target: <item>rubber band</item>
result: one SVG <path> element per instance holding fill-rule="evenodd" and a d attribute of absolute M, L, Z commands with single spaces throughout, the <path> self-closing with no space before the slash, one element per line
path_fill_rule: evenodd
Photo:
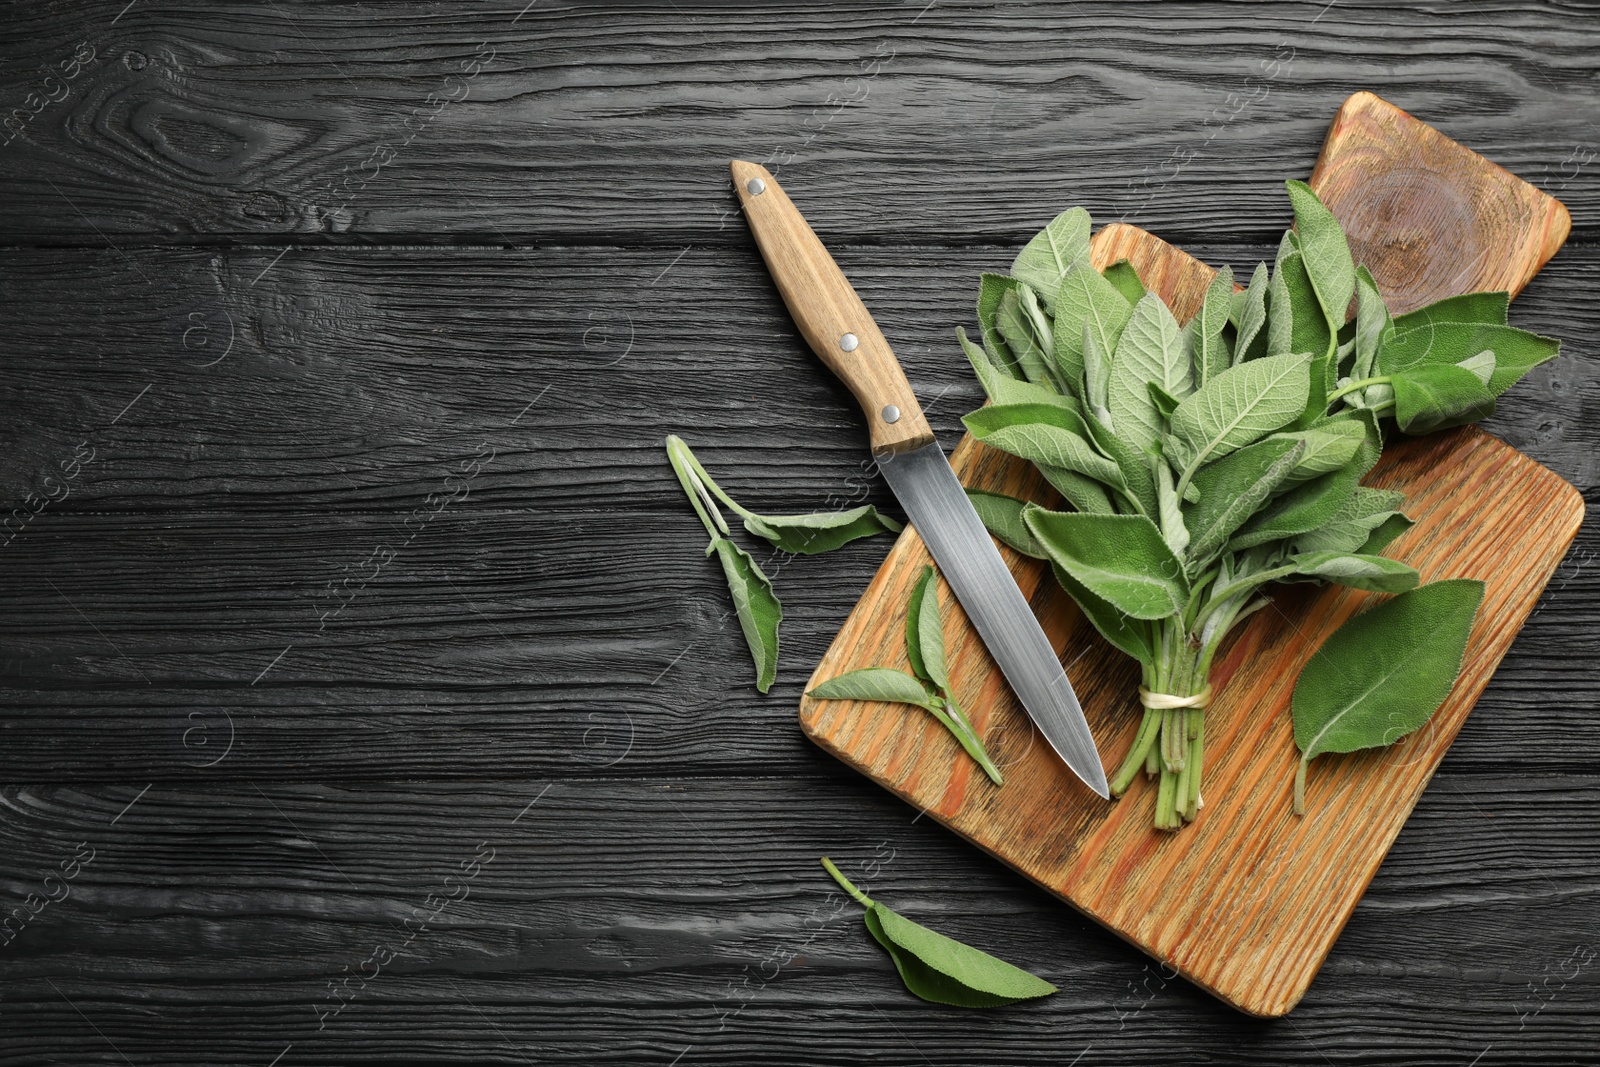
<path fill-rule="evenodd" d="M 1151 692 L 1145 686 L 1140 686 L 1138 690 L 1141 702 L 1144 707 L 1154 710 L 1161 710 L 1185 708 L 1203 708 L 1208 705 L 1213 690 L 1209 684 L 1200 693 L 1185 697 L 1181 697 L 1169 694 Z"/>

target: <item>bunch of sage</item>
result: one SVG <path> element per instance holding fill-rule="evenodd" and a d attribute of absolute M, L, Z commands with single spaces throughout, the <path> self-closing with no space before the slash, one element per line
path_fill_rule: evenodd
<path fill-rule="evenodd" d="M 1417 585 L 1414 569 L 1378 554 L 1410 524 L 1401 513 L 1402 494 L 1359 484 L 1380 456 L 1386 424 L 1415 434 L 1482 419 L 1516 379 L 1557 354 L 1559 342 L 1506 325 L 1507 293 L 1456 296 L 1402 316 L 1391 316 L 1368 270 L 1356 266 L 1339 223 L 1305 183 L 1288 182 L 1296 226 L 1284 234 L 1273 267 L 1260 264 L 1240 292 L 1226 266 L 1216 274 L 1196 315 L 1184 326 L 1125 261 L 1100 272 L 1089 263 L 1090 216 L 1080 208 L 1062 213 L 1021 251 L 1007 275 L 983 274 L 977 304 L 982 344 L 956 333 L 991 403 L 964 419 L 976 439 L 1031 461 L 1075 511 L 1059 511 L 995 494 L 972 493 L 974 504 L 997 539 L 1044 561 L 1106 640 L 1141 663 L 1143 719 L 1132 748 L 1110 782 L 1114 795 L 1125 792 L 1141 768 L 1159 777 L 1154 823 L 1175 830 L 1200 808 L 1205 707 L 1211 698 L 1210 668 L 1221 643 L 1242 620 L 1268 603 L 1266 587 L 1275 582 L 1333 582 L 1377 592 L 1401 592 Z"/>
<path fill-rule="evenodd" d="M 917 924 L 868 897 L 852 884 L 827 857 L 822 857 L 821 864 L 851 897 L 866 908 L 864 919 L 868 931 L 888 952 L 908 990 L 926 1001 L 960 1007 L 987 1008 L 1045 996 L 1058 991 L 1056 986 L 993 956 Z"/>
<path fill-rule="evenodd" d="M 927 711 L 954 736 L 963 749 L 977 762 L 995 785 L 1003 784 L 1002 774 L 991 758 L 968 717 L 951 694 L 935 569 L 928 565 L 912 592 L 907 614 L 906 637 L 908 659 L 914 674 L 883 667 L 857 669 L 826 680 L 806 694 L 817 699 L 872 700 L 913 705 Z"/>
<path fill-rule="evenodd" d="M 719 501 L 740 516 L 746 531 L 769 542 L 781 554 L 815 554 L 830 551 L 862 537 L 902 530 L 902 524 L 879 514 L 871 504 L 843 511 L 787 515 L 761 515 L 744 508 L 719 486 L 680 438 L 670 434 L 666 440 L 667 454 L 673 470 L 710 539 L 705 555 L 717 557 L 726 578 L 740 625 L 756 667 L 756 688 L 763 693 L 768 692 L 776 677 L 782 607 L 769 578 L 750 555 L 730 539 L 732 531 L 718 506 Z"/>

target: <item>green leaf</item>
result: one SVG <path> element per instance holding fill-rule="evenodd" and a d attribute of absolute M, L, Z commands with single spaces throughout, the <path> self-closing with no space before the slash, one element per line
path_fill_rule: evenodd
<path fill-rule="evenodd" d="M 981 384 L 992 401 L 998 405 L 1029 403 L 1047 403 L 1079 413 L 1081 409 L 1077 399 L 1057 393 L 1051 386 L 1012 378 L 1008 373 L 994 364 L 989 354 L 966 337 L 964 330 L 957 327 L 958 339 Z"/>
<path fill-rule="evenodd" d="M 1175 410 L 1179 402 L 1178 398 L 1174 397 L 1155 381 L 1147 382 L 1147 387 L 1150 399 L 1161 419 L 1167 421 Z"/>
<path fill-rule="evenodd" d="M 1479 323 L 1493 325 L 1507 325 L 1510 293 L 1503 291 L 1483 291 L 1448 297 L 1434 303 L 1400 316 L 1393 321 L 1396 331 L 1403 331 L 1426 325 L 1440 323 Z"/>
<path fill-rule="evenodd" d="M 1295 738 L 1303 756 L 1296 777 L 1295 810 L 1303 813 L 1305 770 L 1311 759 L 1326 752 L 1346 752 L 1389 745 L 1423 725 L 1448 696 L 1460 672 L 1473 621 L 1484 594 L 1484 583 L 1475 580 L 1453 579 L 1431 583 L 1398 596 L 1348 620 L 1322 646 L 1301 671 L 1292 699 Z"/>
<path fill-rule="evenodd" d="M 1439 429 L 1478 421 L 1493 413 L 1495 401 L 1489 387 L 1470 370 L 1454 365 L 1424 364 L 1391 375 L 1390 383 L 1395 395 L 1395 420 L 1400 429 L 1407 434 L 1423 434 Z"/>
<path fill-rule="evenodd" d="M 1366 428 L 1352 419 L 1324 420 L 1313 429 L 1274 433 L 1265 440 L 1281 439 L 1306 442 L 1307 449 L 1289 479 L 1289 484 L 1298 484 L 1318 475 L 1342 468 L 1351 462 L 1366 440 Z"/>
<path fill-rule="evenodd" d="M 994 353 L 972 342 L 960 326 L 956 330 L 959 343 L 985 392 L 992 400 L 996 400 L 997 392 L 1007 384 L 1027 385 L 1031 383 L 1020 382 L 1012 376 L 1012 367 L 1002 364 Z"/>
<path fill-rule="evenodd" d="M 1024 247 L 1011 266 L 1010 274 L 1044 296 L 1047 307 L 1060 287 L 1062 279 L 1074 265 L 1088 260 L 1091 220 L 1087 211 L 1080 207 L 1062 212 Z"/>
<path fill-rule="evenodd" d="M 1265 336 L 1265 355 L 1269 356 L 1289 354 L 1293 352 L 1294 310 L 1287 277 L 1280 257 L 1271 274 L 1267 290 Z"/>
<path fill-rule="evenodd" d="M 1054 360 L 1064 379 L 1073 389 L 1084 381 L 1086 370 L 1085 331 L 1091 333 L 1100 353 L 1108 357 L 1114 352 L 1133 311 L 1113 284 L 1086 262 L 1071 269 L 1062 280 L 1054 305 Z"/>
<path fill-rule="evenodd" d="M 1037 559 L 1047 559 L 1045 553 L 1023 521 L 1022 512 L 1029 502 L 1003 495 L 967 487 L 966 493 L 980 519 L 995 538 L 1022 554 Z"/>
<path fill-rule="evenodd" d="M 1376 554 L 1375 550 L 1368 546 L 1375 532 L 1392 518 L 1399 515 L 1398 508 L 1404 501 L 1404 494 L 1398 491 L 1374 489 L 1358 486 L 1352 495 L 1326 523 L 1297 537 L 1294 543 L 1297 552 L 1325 551 L 1352 552 Z M 1394 532 L 1396 536 L 1409 524 L 1409 519 Z"/>
<path fill-rule="evenodd" d="M 1148 450 L 1158 441 L 1163 430 L 1162 421 L 1150 396 L 1147 383 L 1154 382 L 1174 396 L 1187 398 L 1194 390 L 1192 371 L 1182 343 L 1181 331 L 1167 306 L 1156 294 L 1148 293 L 1135 307 L 1112 358 L 1108 400 L 1108 408 L 1115 422 L 1117 435 L 1137 452 Z"/>
<path fill-rule="evenodd" d="M 1014 291 L 1020 283 L 1008 276 L 988 272 L 981 274 L 977 313 L 982 344 L 991 357 L 993 365 L 1006 372 L 1008 376 L 1020 380 L 1024 379 L 1022 370 L 998 330 L 997 322 L 1001 303 L 1006 293 Z"/>
<path fill-rule="evenodd" d="M 1103 275 L 1124 297 L 1130 305 L 1136 304 L 1143 296 L 1146 290 L 1136 270 L 1128 260 L 1124 259 L 1109 266 L 1104 270 Z"/>
<path fill-rule="evenodd" d="M 1290 300 L 1290 350 L 1321 356 L 1328 351 L 1333 331 L 1310 280 L 1303 256 L 1297 250 L 1284 259 L 1280 266 Z"/>
<path fill-rule="evenodd" d="M 764 694 L 774 683 L 779 649 L 779 627 L 782 617 L 781 605 L 768 579 L 755 562 L 744 550 L 725 538 L 717 537 L 708 545 L 707 556 L 715 554 L 720 562 L 732 596 L 739 621 L 757 671 L 756 688 Z"/>
<path fill-rule="evenodd" d="M 1497 398 L 1532 368 L 1559 355 L 1560 341 L 1508 326 L 1476 323 L 1441 322 L 1428 324 L 1387 335 L 1377 354 L 1375 372 L 1380 375 L 1403 373 L 1423 365 L 1444 365 L 1457 363 L 1463 359 L 1486 350 L 1494 352 L 1496 364 L 1487 389 Z"/>
<path fill-rule="evenodd" d="M 1334 551 L 1317 551 L 1297 554 L 1289 561 L 1297 574 L 1365 590 L 1381 592 L 1402 592 L 1417 586 L 1418 573 L 1407 564 L 1381 556 L 1370 556 Z"/>
<path fill-rule="evenodd" d="M 1164 462 L 1156 465 L 1160 530 L 1163 538 L 1175 555 L 1181 557 L 1190 544 L 1190 535 L 1184 520 L 1181 503 L 1176 493 L 1171 468 Z"/>
<path fill-rule="evenodd" d="M 1228 323 L 1232 303 L 1234 280 L 1231 269 L 1225 266 L 1218 271 L 1208 287 L 1200 310 L 1189 323 L 1184 334 L 1186 351 L 1190 354 L 1195 386 L 1202 386 L 1232 365 L 1232 357 L 1224 338 L 1224 330 Z"/>
<path fill-rule="evenodd" d="M 1065 468 L 1035 462 L 1036 467 L 1049 484 L 1055 489 L 1080 512 L 1110 514 L 1117 512 L 1102 484 L 1094 479 Z"/>
<path fill-rule="evenodd" d="M 866 700 L 910 704 L 932 711 L 939 707 L 938 698 L 916 677 L 891 668 L 873 667 L 847 672 L 820 684 L 808 692 L 808 696 L 818 699 Z"/>
<path fill-rule="evenodd" d="M 1352 378 L 1361 380 L 1372 376 L 1375 357 L 1385 331 L 1391 327 L 1390 314 L 1367 267 L 1363 266 L 1356 269 L 1358 305 L 1355 338 L 1355 358 L 1351 374 Z"/>
<path fill-rule="evenodd" d="M 937 578 L 934 568 L 930 565 L 925 567 L 922 577 L 912 591 L 907 616 L 907 637 L 908 655 L 915 674 L 938 687 L 941 692 L 948 691 L 950 687 L 937 590 Z"/>
<path fill-rule="evenodd" d="M 1287 438 L 1270 438 L 1239 450 L 1202 469 L 1194 481 L 1200 492 L 1200 501 L 1190 509 L 1188 522 L 1193 538 L 1189 548 L 1189 558 L 1198 565 L 1205 563 L 1225 546 L 1230 536 L 1255 514 L 1295 471 L 1306 451 L 1306 442 Z"/>
<path fill-rule="evenodd" d="M 1110 429 L 1113 423 L 1108 407 L 1109 385 L 1111 370 L 1111 350 L 1101 347 L 1091 326 L 1086 323 L 1083 332 L 1083 350 L 1084 378 L 1083 401 L 1089 416 L 1103 427 Z"/>
<path fill-rule="evenodd" d="M 1190 594 L 1183 567 L 1153 522 L 1143 516 L 1099 515 L 1047 511 L 1036 506 L 1024 509 L 1023 520 L 1053 562 L 1119 611 L 1138 619 L 1162 619 L 1179 613 Z"/>
<path fill-rule="evenodd" d="M 1112 460 L 1120 471 L 1125 488 L 1120 491 L 1134 510 L 1153 517 L 1158 511 L 1156 484 L 1147 457 L 1142 453 L 1136 453 L 1112 431 L 1109 426 L 1091 415 L 1081 421 L 1089 439 L 1099 452 Z"/>
<path fill-rule="evenodd" d="M 1269 273 L 1265 264 L 1258 264 L 1246 289 L 1236 296 L 1238 310 L 1236 316 L 1236 336 L 1232 361 L 1235 366 L 1248 360 L 1258 358 L 1267 354 L 1266 333 L 1263 328 L 1267 325 L 1266 301 L 1269 287 Z"/>
<path fill-rule="evenodd" d="M 1103 598 L 1096 595 L 1059 565 L 1052 562 L 1052 570 L 1058 583 L 1074 600 L 1084 615 L 1104 638 L 1113 646 L 1144 664 L 1151 665 L 1156 661 L 1150 633 L 1150 623 L 1129 617 Z"/>
<path fill-rule="evenodd" d="M 929 1002 L 972 1008 L 994 1007 L 1057 993 L 1057 987 L 1002 960 L 917 924 L 877 902 L 867 908 L 866 925 L 876 940 L 888 950 L 908 991 Z"/>
<path fill-rule="evenodd" d="M 1355 265 L 1343 230 L 1332 214 L 1305 182 L 1291 180 L 1285 183 L 1294 210 L 1297 238 L 1307 276 L 1331 332 L 1336 332 L 1345 321 L 1356 283 Z"/>
<path fill-rule="evenodd" d="M 1456 366 L 1470 370 L 1486 387 L 1492 378 L 1496 363 L 1495 357 L 1492 350 L 1485 350 L 1458 362 Z"/>
<path fill-rule="evenodd" d="M 1373 531 L 1364 544 L 1358 550 L 1363 554 L 1374 555 L 1380 553 L 1414 523 L 1403 514 L 1395 513 L 1387 518 Z"/>
<path fill-rule="evenodd" d="M 1097 452 L 1077 431 L 1085 428 L 1082 420 L 1065 410 L 1047 405 L 1028 404 L 1024 405 L 990 405 L 964 417 L 963 422 L 976 439 L 990 446 L 1042 465 L 1074 471 L 1113 487 L 1122 486 L 1122 477 L 1117 465 Z"/>
<path fill-rule="evenodd" d="M 831 551 L 857 539 L 884 533 L 898 533 L 903 527 L 901 523 L 879 513 L 874 506 L 866 505 L 845 511 L 779 516 L 749 515 L 744 521 L 745 528 L 751 533 L 766 539 L 781 551 L 809 555 Z"/>
<path fill-rule="evenodd" d="M 1050 367 L 1051 338 L 1035 335 L 1036 325 L 1027 305 L 1037 310 L 1036 296 L 1025 286 L 1019 285 L 1002 296 L 996 320 L 996 326 L 1026 380 L 1036 383 L 1050 383 L 1052 379 Z"/>
<path fill-rule="evenodd" d="M 1309 361 L 1304 355 L 1279 355 L 1253 360 L 1222 372 L 1178 406 L 1171 419 L 1172 436 L 1187 475 L 1182 481 L 1185 485 L 1200 465 L 1215 460 L 1286 425 L 1303 412 L 1309 389 Z"/>
<path fill-rule="evenodd" d="M 1239 551 L 1306 533 L 1332 521 L 1353 494 L 1364 471 L 1358 463 L 1320 476 L 1285 493 L 1270 504 L 1268 508 L 1247 523 L 1228 543 L 1227 551 Z"/>

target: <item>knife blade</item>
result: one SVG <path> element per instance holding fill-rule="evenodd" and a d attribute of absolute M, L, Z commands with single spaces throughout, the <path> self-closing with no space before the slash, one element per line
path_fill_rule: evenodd
<path fill-rule="evenodd" d="M 794 320 L 813 351 L 852 391 L 868 420 L 871 449 L 878 466 L 1021 705 L 1068 768 L 1102 797 L 1110 797 L 1106 776 L 1081 707 L 1058 658 L 940 448 L 896 357 L 848 280 L 771 174 L 757 163 L 731 161 L 732 179 L 757 245 Z"/>

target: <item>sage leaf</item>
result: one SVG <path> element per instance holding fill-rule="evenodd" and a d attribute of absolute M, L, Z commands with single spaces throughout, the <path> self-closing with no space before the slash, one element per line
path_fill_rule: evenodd
<path fill-rule="evenodd" d="M 1181 611 L 1190 592 L 1182 565 L 1151 520 L 1143 516 L 1103 515 L 1053 512 L 1035 506 L 1023 510 L 1024 522 L 1052 561 L 1095 594 L 1132 618 L 1150 620 L 1166 618 Z"/>
<path fill-rule="evenodd" d="M 1146 289 L 1130 261 L 1123 259 L 1105 268 L 1103 275 L 1124 297 L 1130 305 L 1136 304 L 1145 294 Z"/>
<path fill-rule="evenodd" d="M 1035 465 L 1046 481 L 1080 512 L 1110 514 L 1117 512 L 1105 488 L 1096 480 L 1069 469 L 1036 462 Z"/>
<path fill-rule="evenodd" d="M 1345 234 L 1333 215 L 1306 183 L 1292 180 L 1285 183 L 1294 212 L 1298 242 L 1309 281 L 1332 332 L 1336 332 L 1345 321 L 1356 284 L 1355 266 Z"/>
<path fill-rule="evenodd" d="M 1035 335 L 1035 323 L 1024 306 L 1020 293 L 1032 291 L 1020 285 L 1003 294 L 996 319 L 996 327 L 1026 380 L 1035 383 L 1051 383 L 1052 377 L 1049 362 L 1050 347 L 1045 339 Z"/>
<path fill-rule="evenodd" d="M 1157 467 L 1157 479 L 1160 531 L 1165 541 L 1175 555 L 1181 557 L 1189 546 L 1190 536 L 1182 513 L 1181 502 L 1176 493 L 1172 472 L 1167 464 L 1161 462 Z"/>
<path fill-rule="evenodd" d="M 1356 463 L 1346 467 L 1315 478 L 1279 496 L 1253 518 L 1228 542 L 1227 551 L 1240 551 L 1307 533 L 1332 521 L 1353 494 L 1363 472 Z"/>
<path fill-rule="evenodd" d="M 1152 517 L 1158 513 L 1156 484 L 1148 461 L 1142 453 L 1136 454 L 1132 448 L 1115 434 L 1109 426 L 1090 416 L 1083 420 L 1083 427 L 1087 432 L 1088 438 L 1098 451 L 1112 460 L 1117 466 L 1122 479 L 1120 492 L 1132 511 Z"/>
<path fill-rule="evenodd" d="M 1374 370 L 1381 376 L 1407 372 L 1419 366 L 1453 364 L 1468 355 L 1488 350 L 1494 352 L 1496 363 L 1488 385 L 1491 395 L 1498 397 L 1532 368 L 1557 357 L 1560 341 L 1508 326 L 1478 323 L 1438 322 L 1388 334 L 1379 349 Z"/>
<path fill-rule="evenodd" d="M 1081 208 L 1073 208 L 1057 216 L 1023 248 L 1011 266 L 1010 275 L 1044 296 L 1048 305 L 1060 287 L 1062 279 L 1073 266 L 1088 259 L 1091 221 L 1088 212 Z"/>
<path fill-rule="evenodd" d="M 1335 328 L 1325 314 L 1312 283 L 1302 254 L 1295 250 L 1279 264 L 1279 272 L 1283 276 L 1285 291 L 1289 297 L 1290 351 L 1322 356 L 1330 349 Z"/>
<path fill-rule="evenodd" d="M 1375 555 L 1382 551 L 1413 524 L 1412 520 L 1398 512 L 1384 519 L 1382 523 L 1375 528 L 1358 550 L 1361 554 Z"/>
<path fill-rule="evenodd" d="M 933 566 L 925 566 L 922 576 L 912 591 L 907 616 L 907 640 L 908 656 L 916 675 L 938 687 L 944 693 L 950 689 L 942 626 L 937 595 L 937 578 Z"/>
<path fill-rule="evenodd" d="M 976 308 L 982 345 L 991 357 L 994 365 L 1015 379 L 1022 380 L 1024 376 L 998 328 L 999 309 L 1005 294 L 1014 290 L 1020 283 L 1006 275 L 985 272 L 980 278 L 979 296 Z"/>
<path fill-rule="evenodd" d="M 707 556 L 715 554 L 722 568 L 733 599 L 738 619 L 757 671 L 756 688 L 763 693 L 767 693 L 775 680 L 779 646 L 779 627 L 782 617 L 782 609 L 770 581 L 748 553 L 728 539 L 717 536 L 707 549 Z"/>
<path fill-rule="evenodd" d="M 1012 376 L 1010 368 L 1001 365 L 997 356 L 991 351 L 970 341 L 963 327 L 957 327 L 956 331 L 959 343 L 982 387 L 991 400 L 996 400 L 997 392 L 1006 384 L 1024 384 Z"/>
<path fill-rule="evenodd" d="M 1147 665 L 1155 663 L 1155 652 L 1150 632 L 1151 623 L 1128 616 L 1108 601 L 1092 592 L 1057 563 L 1052 562 L 1052 571 L 1057 581 L 1072 598 L 1084 615 L 1101 635 L 1115 648 Z"/>
<path fill-rule="evenodd" d="M 1311 760 L 1321 754 L 1387 746 L 1423 725 L 1447 698 L 1460 672 L 1473 622 L 1484 593 L 1484 582 L 1452 578 L 1422 586 L 1354 616 L 1329 637 L 1302 670 L 1291 701 L 1295 738 L 1302 755 L 1296 775 L 1294 811 L 1303 815 L 1306 771 Z"/>
<path fill-rule="evenodd" d="M 1088 441 L 1064 424 L 1072 413 L 1042 405 L 991 405 L 965 416 L 963 422 L 976 439 L 992 447 L 1044 465 L 1078 472 L 1107 485 L 1120 486 L 1123 478 L 1117 465 L 1094 450 Z M 1082 428 L 1082 420 L 1077 420 L 1077 428 Z"/>
<path fill-rule="evenodd" d="M 1145 451 L 1155 444 L 1163 431 L 1162 420 L 1151 399 L 1147 383 L 1154 382 L 1173 396 L 1188 397 L 1194 390 L 1192 371 L 1182 343 L 1181 332 L 1170 310 L 1157 295 L 1147 293 L 1135 307 L 1112 358 L 1107 406 L 1115 423 L 1118 435 L 1136 451 Z"/>
<path fill-rule="evenodd" d="M 1189 520 L 1194 539 L 1189 547 L 1189 560 L 1202 565 L 1223 549 L 1231 535 L 1262 507 L 1265 501 L 1283 485 L 1297 468 L 1307 449 L 1306 442 L 1285 438 L 1264 440 L 1240 450 L 1205 468 L 1196 480 L 1200 487 L 1201 499 L 1191 510 Z"/>
<path fill-rule="evenodd" d="M 1266 334 L 1263 329 L 1267 324 L 1266 302 L 1269 285 L 1269 275 L 1265 264 L 1258 264 L 1248 285 L 1242 293 L 1237 294 L 1236 333 L 1232 362 L 1235 366 L 1250 359 L 1258 358 L 1267 354 Z"/>
<path fill-rule="evenodd" d="M 1444 428 L 1478 421 L 1493 413 L 1495 400 L 1489 386 L 1470 370 L 1457 365 L 1415 365 L 1404 372 L 1390 375 L 1390 383 L 1395 395 L 1394 415 L 1399 429 L 1410 434 L 1421 434 Z"/>
<path fill-rule="evenodd" d="M 1372 376 L 1375 357 L 1384 333 L 1392 327 L 1390 314 L 1369 271 L 1363 266 L 1357 269 L 1357 323 L 1355 335 L 1354 362 L 1350 375 L 1355 379 L 1362 380 Z"/>
<path fill-rule="evenodd" d="M 1201 308 L 1186 328 L 1185 338 L 1193 369 L 1193 379 L 1196 386 L 1202 386 L 1232 365 L 1232 357 L 1224 339 L 1224 330 L 1228 323 L 1232 301 L 1234 281 L 1232 270 L 1224 265 L 1217 273 L 1208 287 Z"/>
<path fill-rule="evenodd" d="M 1109 358 L 1113 353 L 1134 311 L 1126 300 L 1107 279 L 1086 262 L 1071 269 L 1062 280 L 1054 305 L 1054 361 L 1064 380 L 1075 388 L 1084 380 L 1087 369 L 1084 332 L 1091 333 L 1100 353 Z"/>
<path fill-rule="evenodd" d="M 843 511 L 796 515 L 766 516 L 753 514 L 745 518 L 744 526 L 752 534 L 762 537 L 784 552 L 810 555 L 831 551 L 855 540 L 881 533 L 899 533 L 903 528 L 901 523 L 879 513 L 873 505 L 867 505 Z"/>
<path fill-rule="evenodd" d="M 1293 344 L 1294 315 L 1288 281 L 1280 261 L 1271 274 L 1267 290 L 1265 336 L 1265 356 L 1271 356 L 1289 354 L 1295 351 Z"/>
<path fill-rule="evenodd" d="M 1419 577 L 1414 568 L 1395 560 L 1380 556 L 1370 556 L 1334 551 L 1316 551 L 1291 556 L 1291 564 L 1297 574 L 1369 591 L 1384 592 L 1402 592 L 1416 586 Z"/>
<path fill-rule="evenodd" d="M 1505 291 L 1484 291 L 1447 297 L 1434 303 L 1397 317 L 1393 321 L 1396 331 L 1404 331 L 1431 324 L 1448 323 L 1477 323 L 1502 326 L 1507 324 L 1510 294 Z"/>
<path fill-rule="evenodd" d="M 1088 323 L 1084 326 L 1082 355 L 1084 370 L 1084 382 L 1083 399 L 1091 417 L 1107 430 L 1113 429 L 1113 422 L 1108 407 L 1111 350 L 1102 347 Z"/>
<path fill-rule="evenodd" d="M 996 1007 L 1057 993 L 1057 987 L 1002 960 L 917 924 L 865 895 L 845 877 L 827 857 L 822 858 L 822 865 L 850 896 L 865 907 L 864 923 L 872 936 L 889 953 L 906 988 L 921 999 L 940 1004 L 972 1008 Z"/>
<path fill-rule="evenodd" d="M 919 678 L 891 668 L 873 667 L 850 671 L 823 682 L 808 692 L 808 696 L 819 699 L 865 700 L 909 704 L 931 711 L 939 710 L 939 699 Z"/>
<path fill-rule="evenodd" d="M 1297 537 L 1294 542 L 1296 550 L 1301 552 L 1322 551 L 1377 553 L 1369 545 L 1375 531 L 1399 513 L 1398 509 L 1405 495 L 1398 491 L 1375 489 L 1357 486 L 1353 494 L 1326 523 Z M 1410 523 L 1408 519 L 1396 532 L 1396 536 Z"/>
<path fill-rule="evenodd" d="M 1022 519 L 1022 512 L 1029 502 L 1000 494 L 969 488 L 966 493 L 981 521 L 995 538 L 1023 555 L 1042 560 L 1048 557 Z"/>
<path fill-rule="evenodd" d="M 1283 439 L 1293 441 L 1303 441 L 1307 447 L 1299 463 L 1291 474 L 1289 484 L 1295 484 L 1306 481 L 1313 477 L 1344 467 L 1354 459 L 1366 440 L 1366 429 L 1358 423 L 1348 420 L 1327 420 L 1313 429 L 1275 433 L 1265 440 Z"/>
<path fill-rule="evenodd" d="M 1253 360 L 1219 374 L 1178 406 L 1171 419 L 1171 432 L 1186 470 L 1180 484 L 1186 485 L 1201 464 L 1219 458 L 1286 425 L 1303 412 L 1309 391 L 1309 361 L 1304 355 L 1279 355 Z"/>

